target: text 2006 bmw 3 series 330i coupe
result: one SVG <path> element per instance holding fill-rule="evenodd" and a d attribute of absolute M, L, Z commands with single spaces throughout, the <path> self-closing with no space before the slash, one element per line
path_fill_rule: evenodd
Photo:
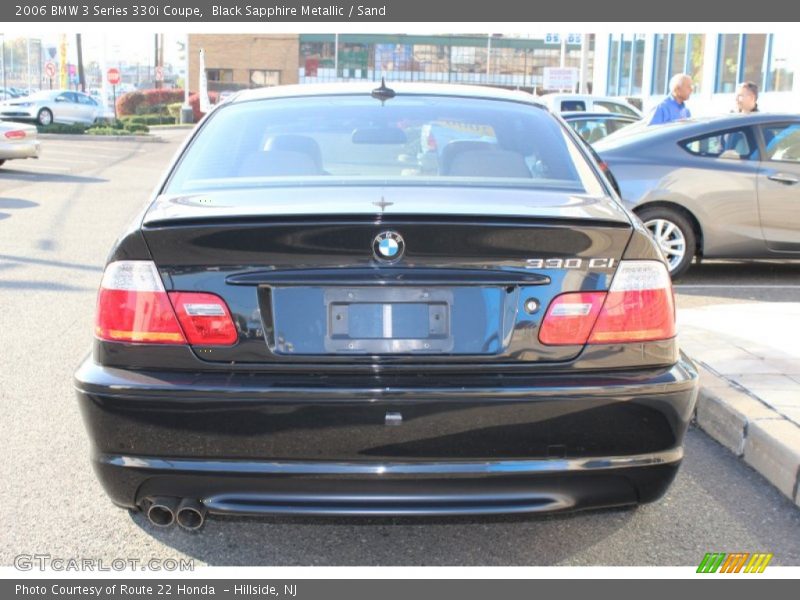
<path fill-rule="evenodd" d="M 213 514 L 478 514 L 570 510 L 641 503 L 659 499 L 675 476 L 697 391 L 697 372 L 677 348 L 673 291 L 663 257 L 640 222 L 623 208 L 574 132 L 524 94 L 463 86 L 373 85 L 288 86 L 243 92 L 213 110 L 191 135 L 159 185 L 151 203 L 119 239 L 108 260 L 98 296 L 94 348 L 75 373 L 78 400 L 91 439 L 95 471 L 114 504 L 145 511 L 153 524 L 198 528 Z"/>

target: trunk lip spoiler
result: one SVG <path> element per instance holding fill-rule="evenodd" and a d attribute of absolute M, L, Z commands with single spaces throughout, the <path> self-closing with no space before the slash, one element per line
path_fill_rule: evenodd
<path fill-rule="evenodd" d="M 372 285 L 414 286 L 472 286 L 481 285 L 504 286 L 531 286 L 548 285 L 552 282 L 549 276 L 533 272 L 509 271 L 493 269 L 453 269 L 393 267 L 395 268 L 341 268 L 266 270 L 251 271 L 233 274 L 226 277 L 226 283 L 230 285 L 253 286 L 347 286 Z"/>

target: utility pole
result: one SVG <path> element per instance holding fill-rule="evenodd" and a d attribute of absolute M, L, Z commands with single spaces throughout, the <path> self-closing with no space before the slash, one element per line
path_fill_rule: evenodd
<path fill-rule="evenodd" d="M 85 76 L 82 53 L 82 47 L 81 34 L 76 32 L 76 43 L 78 68 L 79 88 L 81 92 L 86 92 L 86 85 Z"/>
<path fill-rule="evenodd" d="M 154 80 L 156 79 L 155 74 L 159 65 L 159 35 L 157 32 L 154 36 L 154 68 L 153 72 L 154 76 Z M 154 87 L 158 90 L 161 86 L 159 81 L 155 81 Z"/>
<path fill-rule="evenodd" d="M 338 81 L 339 74 L 338 73 L 338 55 L 339 39 L 339 35 L 337 32 L 335 35 L 334 59 L 334 68 L 335 72 L 334 77 L 334 81 Z"/>
<path fill-rule="evenodd" d="M 6 74 L 6 64 L 5 41 L 5 34 L 2 34 L 2 80 L 4 91 L 7 87 Z"/>
<path fill-rule="evenodd" d="M 487 46 L 486 69 L 486 83 L 489 84 L 489 80 L 491 68 L 491 32 L 487 36 Z"/>
<path fill-rule="evenodd" d="M 581 37 L 581 46 L 580 69 L 579 91 L 582 95 L 587 93 L 587 78 L 588 56 L 589 34 L 584 32 Z"/>

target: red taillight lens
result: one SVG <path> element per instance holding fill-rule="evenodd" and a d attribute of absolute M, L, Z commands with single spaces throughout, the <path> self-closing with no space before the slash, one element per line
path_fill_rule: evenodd
<path fill-rule="evenodd" d="M 237 341 L 238 335 L 225 302 L 217 296 L 205 293 L 173 292 L 168 295 L 164 288 L 155 264 L 148 261 L 117 261 L 109 264 L 105 271 L 98 299 L 95 333 L 98 338 L 110 341 L 141 343 L 210 345 L 231 345 Z"/>
<path fill-rule="evenodd" d="M 120 261 L 109 264 L 105 271 L 98 298 L 95 333 L 98 338 L 111 341 L 147 343 L 176 344 L 185 344 L 186 342 L 155 265 L 147 261 Z"/>
<path fill-rule="evenodd" d="M 584 292 L 580 293 L 568 293 L 556 297 L 550 305 L 543 321 L 540 331 L 539 338 L 542 343 L 548 345 L 562 345 L 585 344 L 600 311 L 605 297 L 605 292 Z"/>
<path fill-rule="evenodd" d="M 545 345 L 602 344 L 648 341 L 673 338 L 676 334 L 674 301 L 670 277 L 664 264 L 654 261 L 621 261 L 608 292 L 591 292 L 567 293 L 555 298 L 548 309 L 540 329 L 540 341 Z"/>
<path fill-rule="evenodd" d="M 676 335 L 674 298 L 672 291 L 671 279 L 665 266 L 661 263 L 653 261 L 622 261 L 615 275 L 604 305 L 589 339 L 589 343 L 596 344 L 618 343 L 659 340 L 671 338 Z"/>
<path fill-rule="evenodd" d="M 4 137 L 8 139 L 21 139 L 26 137 L 26 132 L 23 130 L 12 130 L 4 133 Z"/>
<path fill-rule="evenodd" d="M 189 343 L 193 345 L 231 345 L 237 342 L 238 335 L 227 306 L 223 300 L 216 295 L 205 293 L 171 292 L 169 296 L 183 330 Z"/>
<path fill-rule="evenodd" d="M 429 151 L 433 151 L 437 150 L 438 144 L 436 139 L 432 133 L 429 133 L 426 140 L 428 149 Z"/>

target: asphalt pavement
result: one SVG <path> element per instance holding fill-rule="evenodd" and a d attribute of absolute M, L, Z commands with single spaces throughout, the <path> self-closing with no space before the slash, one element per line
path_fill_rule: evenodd
<path fill-rule="evenodd" d="M 468 518 L 211 518 L 198 534 L 152 528 L 141 515 L 116 508 L 106 498 L 89 467 L 89 446 L 72 391 L 72 371 L 90 348 L 95 297 L 105 259 L 117 235 L 142 207 L 162 170 L 186 131 L 163 131 L 163 142 L 80 140 L 44 140 L 41 161 L 10 161 L 0 169 L 0 399 L 3 409 L 3 442 L 0 446 L 0 506 L 4 507 L 0 536 L 0 565 L 11 565 L 15 555 L 43 553 L 64 557 L 117 558 L 191 557 L 203 565 L 697 565 L 706 552 L 773 552 L 773 565 L 800 565 L 800 510 L 752 468 L 694 426 L 686 439 L 686 458 L 674 484 L 662 501 L 637 508 L 560 515 Z M 708 263 L 693 269 L 678 288 L 679 309 L 696 309 L 723 300 L 775 304 L 797 296 L 798 266 L 783 264 Z"/>

